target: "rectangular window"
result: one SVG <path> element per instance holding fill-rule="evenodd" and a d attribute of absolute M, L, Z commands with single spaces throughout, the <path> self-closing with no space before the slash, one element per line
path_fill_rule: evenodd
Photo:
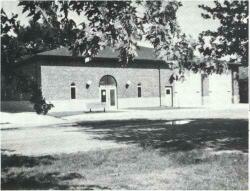
<path fill-rule="evenodd" d="M 76 99 L 76 88 L 75 87 L 71 87 L 71 99 Z"/>
<path fill-rule="evenodd" d="M 104 102 L 106 102 L 106 90 L 101 90 L 101 100 L 102 104 Z"/>
<path fill-rule="evenodd" d="M 142 87 L 138 86 L 138 97 L 139 97 L 143 96 L 141 94 L 141 88 Z"/>
<path fill-rule="evenodd" d="M 170 89 L 166 89 L 166 94 L 170 94 Z"/>

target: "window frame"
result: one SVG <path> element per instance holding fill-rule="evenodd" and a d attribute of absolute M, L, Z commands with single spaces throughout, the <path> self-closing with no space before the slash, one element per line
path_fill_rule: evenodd
<path fill-rule="evenodd" d="M 171 89 L 170 88 L 166 88 L 166 92 L 165 93 L 166 95 L 170 95 L 171 93 Z"/>
<path fill-rule="evenodd" d="M 76 89 L 76 85 L 73 81 L 70 85 L 70 99 L 73 100 L 77 99 L 76 96 L 77 98 L 76 94 L 77 90 Z M 74 96 L 72 96 L 72 89 L 74 89 Z M 75 98 L 72 98 L 73 97 Z"/>
<path fill-rule="evenodd" d="M 142 87 L 141 83 L 138 83 L 137 86 L 137 96 L 138 98 L 142 98 Z M 139 92 L 139 90 L 140 90 L 140 91 Z"/>
<path fill-rule="evenodd" d="M 108 90 L 104 89 L 99 90 L 101 91 L 101 103 L 107 103 L 107 91 Z M 103 95 L 103 92 L 105 92 L 105 95 Z M 104 99 L 103 98 L 105 98 L 105 102 Z"/>

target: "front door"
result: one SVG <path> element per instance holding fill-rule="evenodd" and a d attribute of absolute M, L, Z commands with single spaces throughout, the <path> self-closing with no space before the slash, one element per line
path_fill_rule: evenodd
<path fill-rule="evenodd" d="M 163 105 L 170 107 L 172 107 L 173 106 L 172 101 L 172 87 L 170 86 L 166 86 L 165 89 L 165 99 L 164 97 L 165 101 L 165 104 Z"/>
<path fill-rule="evenodd" d="M 105 104 L 107 109 L 117 109 L 116 88 L 115 86 L 100 86 L 100 89 L 101 101 L 104 105 Z"/>

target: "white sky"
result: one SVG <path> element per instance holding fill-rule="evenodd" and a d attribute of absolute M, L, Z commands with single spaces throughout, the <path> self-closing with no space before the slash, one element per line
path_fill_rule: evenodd
<path fill-rule="evenodd" d="M 197 39 L 200 32 L 210 29 L 210 30 L 214 30 L 219 26 L 219 22 L 215 20 L 206 20 L 201 17 L 201 13 L 202 11 L 198 6 L 199 4 L 203 4 L 211 6 L 215 5 L 212 1 L 206 0 L 182 0 L 182 2 L 183 6 L 178 9 L 177 16 L 178 22 L 183 32 L 187 34 L 187 35 L 191 35 L 194 39 Z M 14 0 L 8 1 L 2 1 L 1 4 L 2 8 L 3 8 L 9 16 L 11 12 L 16 13 L 20 14 L 19 15 L 19 20 L 24 24 L 28 22 L 26 15 L 22 14 L 22 8 L 17 6 L 18 2 Z"/>
<path fill-rule="evenodd" d="M 183 6 L 178 9 L 177 13 L 177 17 L 179 24 L 182 29 L 183 33 L 189 34 L 193 37 L 197 39 L 198 36 L 200 32 L 207 30 L 215 30 L 217 29 L 219 25 L 219 21 L 210 19 L 208 20 L 201 17 L 201 13 L 204 12 L 202 9 L 198 8 L 199 3 L 200 4 L 204 4 L 213 7 L 214 5 L 213 1 L 207 0 L 185 0 L 187 1 L 182 1 Z"/>

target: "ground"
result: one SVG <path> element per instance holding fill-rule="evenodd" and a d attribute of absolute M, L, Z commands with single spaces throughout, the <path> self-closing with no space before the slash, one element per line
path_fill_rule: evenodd
<path fill-rule="evenodd" d="M 1 127 L 2 171 L 2 189 L 237 189 L 248 189 L 248 124 L 247 105 L 224 109 L 216 108 L 202 108 L 192 109 L 188 108 L 171 110 L 150 108 L 143 110 L 126 110 L 117 112 L 101 113 L 55 113 L 48 116 L 37 116 L 33 113 L 25 114 L 13 114 L 1 113 L 2 123 Z M 38 118 L 39 122 L 35 120 L 30 118 Z M 21 122 L 20 119 L 30 119 Z"/>

